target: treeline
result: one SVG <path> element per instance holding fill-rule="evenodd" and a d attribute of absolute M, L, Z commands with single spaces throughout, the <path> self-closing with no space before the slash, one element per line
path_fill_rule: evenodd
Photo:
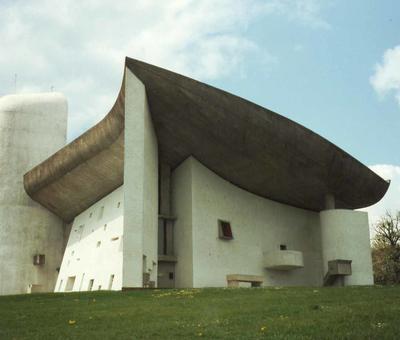
<path fill-rule="evenodd" d="M 374 276 L 374 280 L 376 284 L 396 284 L 400 283 L 400 210 L 394 214 L 387 212 L 378 222 L 375 226 L 376 233 L 373 239 L 372 246 L 372 256 Z"/>

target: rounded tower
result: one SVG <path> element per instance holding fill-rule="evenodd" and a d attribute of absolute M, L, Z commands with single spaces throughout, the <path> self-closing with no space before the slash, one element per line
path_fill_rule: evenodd
<path fill-rule="evenodd" d="M 57 276 L 57 271 L 61 262 L 64 243 L 64 226 L 62 221 L 52 213 L 34 201 L 26 194 L 23 185 L 23 174 L 50 156 L 64 145 L 66 141 L 67 117 L 67 101 L 63 94 L 50 93 L 11 95 L 0 97 L 0 271 L 0 295 L 24 293 L 31 291 L 53 291 Z"/>

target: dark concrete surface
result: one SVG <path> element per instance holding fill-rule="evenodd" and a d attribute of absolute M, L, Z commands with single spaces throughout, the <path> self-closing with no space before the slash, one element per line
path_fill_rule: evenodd
<path fill-rule="evenodd" d="M 132 59 L 126 58 L 126 65 L 145 85 L 152 117 L 158 139 L 160 160 L 174 168 L 191 155 L 220 176 L 240 187 L 257 195 L 294 206 L 315 211 L 324 210 L 326 194 L 334 195 L 336 207 L 354 209 L 369 206 L 380 200 L 388 189 L 389 184 L 350 155 L 312 131 L 280 115 L 234 95 L 164 69 Z M 124 83 L 115 106 L 102 121 L 25 175 L 24 182 L 27 193 L 34 199 L 67 221 L 122 184 L 123 176 Z"/>

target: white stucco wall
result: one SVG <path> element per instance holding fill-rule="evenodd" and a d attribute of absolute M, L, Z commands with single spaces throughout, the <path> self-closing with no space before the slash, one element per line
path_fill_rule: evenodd
<path fill-rule="evenodd" d="M 122 286 L 122 257 L 123 221 L 123 185 L 100 200 L 80 214 L 74 219 L 63 258 L 60 271 L 55 288 L 55 292 L 63 292 L 67 290 L 68 277 L 75 277 L 75 281 L 71 291 L 88 291 L 90 280 L 94 280 L 92 290 L 98 290 L 100 285 L 102 290 L 120 290 Z M 110 287 L 110 276 L 114 274 L 112 286 Z"/>
<path fill-rule="evenodd" d="M 373 284 L 373 276 L 368 218 L 367 212 L 339 209 L 327 210 L 320 212 L 321 234 L 322 252 L 324 268 L 324 273 L 327 273 L 328 261 L 337 259 L 352 260 L 352 275 L 345 277 L 344 285 L 369 285 Z"/>
<path fill-rule="evenodd" d="M 61 93 L 41 93 L 39 94 L 9 95 L 0 98 L 0 269 L 0 295 L 22 293 L 26 293 L 29 285 L 34 285 L 34 291 L 53 291 L 57 275 L 57 269 L 61 263 L 63 247 L 63 224 L 60 219 L 29 198 L 23 187 L 23 174 L 65 145 L 67 124 L 67 101 Z M 34 254 L 45 254 L 45 264 L 40 266 L 33 266 L 33 258 Z"/>
<path fill-rule="evenodd" d="M 189 271 L 179 273 L 181 261 L 189 261 L 179 256 L 176 271 L 176 277 L 185 276 L 193 278 L 193 287 L 215 286 L 226 286 L 226 274 L 248 274 L 264 276 L 264 285 L 322 285 L 322 263 L 320 243 L 319 214 L 292 207 L 259 197 L 235 186 L 221 178 L 194 159 L 190 157 L 173 172 L 173 194 L 174 210 L 177 216 L 175 227 L 175 241 L 183 244 L 193 242 L 193 274 Z M 304 259 L 304 268 L 287 271 L 268 270 L 263 267 L 263 253 L 278 248 L 282 244 L 286 244 L 288 249 L 302 251 Z M 227 241 L 218 238 L 218 219 L 231 222 L 234 239 Z M 190 205 L 187 197 L 191 197 L 192 209 L 192 223 L 187 212 L 189 208 L 179 206 L 180 202 Z M 180 183 L 184 183 L 184 187 L 179 187 Z M 191 282 L 189 278 L 182 281 Z M 179 232 L 186 228 L 184 233 Z"/>
<path fill-rule="evenodd" d="M 148 272 L 152 281 L 157 281 L 158 243 L 158 154 L 157 141 L 149 110 L 144 84 L 126 67 L 125 80 L 125 150 L 124 173 L 124 208 L 125 212 L 123 250 L 123 287 L 142 287 L 143 281 L 143 272 Z"/>
<path fill-rule="evenodd" d="M 177 217 L 178 217 L 174 224 L 174 253 L 179 261 L 175 265 L 175 286 L 178 288 L 193 287 L 193 256 L 192 221 L 192 170 L 191 172 L 192 162 L 186 161 L 173 171 L 171 178 L 171 187 L 172 193 L 171 198 L 171 204 L 172 214 Z"/>

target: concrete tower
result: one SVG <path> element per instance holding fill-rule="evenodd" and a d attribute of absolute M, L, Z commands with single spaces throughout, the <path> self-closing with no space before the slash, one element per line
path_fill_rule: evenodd
<path fill-rule="evenodd" d="M 42 93 L 40 94 L 12 95 L 0 97 L 0 295 L 9 294 L 25 293 L 29 291 L 52 291 L 57 278 L 57 270 L 61 263 L 64 241 L 64 227 L 61 219 L 29 198 L 23 187 L 23 174 L 44 160 L 65 145 L 67 121 L 67 103 L 65 97 L 59 93 Z"/>

